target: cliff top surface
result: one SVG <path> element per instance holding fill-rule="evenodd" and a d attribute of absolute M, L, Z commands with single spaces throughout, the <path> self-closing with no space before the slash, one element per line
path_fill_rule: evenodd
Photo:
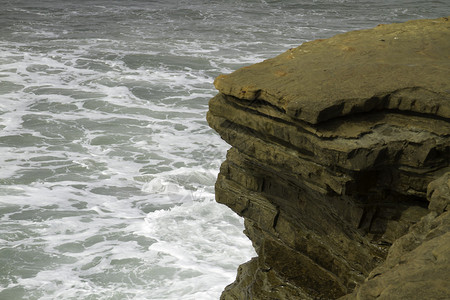
<path fill-rule="evenodd" d="M 276 57 L 251 66 L 242 68 L 228 75 L 221 75 L 215 81 L 215 86 L 221 93 L 249 101 L 260 100 L 275 106 L 292 118 L 314 124 L 342 116 L 375 110 L 389 109 L 418 113 L 446 118 L 450 118 L 450 22 L 448 17 L 432 20 L 417 20 L 398 24 L 380 25 L 372 29 L 354 31 L 337 35 L 329 39 L 307 42 Z"/>

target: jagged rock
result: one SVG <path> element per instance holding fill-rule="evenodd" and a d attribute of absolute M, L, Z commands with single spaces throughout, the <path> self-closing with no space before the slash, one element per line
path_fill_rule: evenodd
<path fill-rule="evenodd" d="M 448 174 L 429 184 L 450 169 L 450 21 L 445 18 L 379 26 L 373 29 L 350 32 L 328 39 L 306 43 L 277 57 L 217 78 L 215 84 L 220 93 L 211 100 L 207 119 L 210 125 L 232 146 L 221 168 L 216 185 L 216 200 L 226 205 L 245 218 L 245 232 L 253 242 L 258 257 L 240 267 L 237 280 L 224 291 L 222 299 L 336 299 L 343 296 L 367 299 L 371 294 L 388 295 L 398 282 L 392 278 L 399 267 L 389 265 L 399 243 L 423 223 L 425 232 L 447 214 L 449 187 Z M 432 239 L 421 240 L 422 245 L 407 251 L 407 263 L 402 266 L 406 283 L 415 278 L 425 278 L 428 273 L 413 272 L 432 245 L 438 249 L 436 260 L 444 273 L 448 268 L 447 248 L 444 243 L 448 243 L 448 227 L 440 226 L 442 234 Z M 441 287 L 435 294 L 450 295 L 450 289 L 430 277 L 428 285 Z M 406 295 L 410 286 L 406 285 L 396 295 Z"/>
<path fill-rule="evenodd" d="M 446 173 L 446 174 L 442 176 L 438 179 L 434 181 L 429 184 L 428 189 L 427 195 L 430 202 L 429 209 L 438 213 L 439 214 L 449 210 L 450 198 L 450 173 Z"/>
<path fill-rule="evenodd" d="M 429 208 L 432 211 L 411 227 L 408 233 L 396 240 L 390 248 L 385 262 L 373 270 L 363 284 L 355 290 L 353 294 L 343 297 L 342 300 L 365 299 L 448 299 L 450 295 L 449 279 L 450 275 L 450 212 L 446 209 L 450 201 L 450 172 L 429 184 L 428 189 Z"/>

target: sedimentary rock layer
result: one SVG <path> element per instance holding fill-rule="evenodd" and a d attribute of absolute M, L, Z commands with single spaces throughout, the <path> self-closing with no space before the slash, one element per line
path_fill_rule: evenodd
<path fill-rule="evenodd" d="M 401 24 L 381 25 L 373 29 L 350 32 L 329 39 L 309 42 L 276 57 L 216 78 L 215 85 L 220 93 L 212 99 L 207 117 L 209 124 L 232 146 L 221 168 L 216 185 L 216 200 L 226 205 L 245 218 L 246 233 L 252 241 L 258 256 L 240 267 L 236 281 L 223 292 L 222 299 L 334 299 L 345 296 L 349 299 L 368 299 L 376 294 L 386 296 L 396 283 L 393 279 L 399 272 L 405 276 L 397 282 L 423 278 L 442 295 L 450 295 L 449 288 L 429 273 L 411 270 L 420 268 L 421 256 L 431 255 L 431 246 L 440 249 L 435 261 L 439 268 L 439 276 L 450 276 L 447 203 L 450 196 L 448 190 L 435 185 L 427 191 L 428 184 L 450 170 L 450 23 L 446 17 L 441 19 L 412 21 Z M 423 237 L 406 247 L 404 240 L 411 236 L 417 237 L 417 231 L 424 231 Z M 407 256 L 404 266 L 398 268 L 399 260 Z M 407 285 L 401 293 L 411 290 Z"/>

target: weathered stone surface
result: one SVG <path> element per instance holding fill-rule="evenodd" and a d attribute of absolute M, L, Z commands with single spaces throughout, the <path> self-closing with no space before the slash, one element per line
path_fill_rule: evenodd
<path fill-rule="evenodd" d="M 207 121 L 232 146 L 221 168 L 216 185 L 216 200 L 228 206 L 245 218 L 245 232 L 253 242 L 258 257 L 241 266 L 235 283 L 225 289 L 222 299 L 338 299 L 372 299 L 369 297 L 411 296 L 410 287 L 417 280 L 424 282 L 431 288 L 421 288 L 421 295 L 435 296 L 450 295 L 450 289 L 439 280 L 448 275 L 449 261 L 448 199 L 450 192 L 450 124 L 450 20 L 443 18 L 379 26 L 373 29 L 351 32 L 325 40 L 306 43 L 277 57 L 218 78 L 215 83 L 220 93 L 211 100 Z M 434 269 L 440 278 L 431 274 Z"/>
<path fill-rule="evenodd" d="M 349 32 L 324 40 L 317 40 L 303 44 L 299 47 L 288 51 L 275 58 L 238 70 L 230 75 L 219 76 L 215 82 L 215 86 L 221 93 L 249 101 L 260 100 L 265 101 L 284 111 L 289 116 L 314 124 L 341 116 L 378 109 L 386 109 L 407 111 L 430 114 L 446 118 L 450 118 L 448 81 L 450 38 L 450 23 L 446 17 L 441 19 L 412 21 L 402 24 L 380 25 L 373 29 Z"/>
<path fill-rule="evenodd" d="M 430 202 L 429 209 L 436 212 L 440 214 L 441 213 L 450 210 L 450 173 L 446 173 L 446 174 L 442 176 L 438 179 L 430 183 L 428 187 L 428 191 L 427 195 Z"/>
<path fill-rule="evenodd" d="M 416 224 L 411 227 L 408 233 L 396 240 L 390 248 L 385 262 L 373 270 L 362 285 L 352 294 L 341 299 L 361 299 L 448 299 L 450 295 L 449 279 L 450 275 L 450 211 L 447 210 L 447 206 L 450 202 L 450 172 L 445 175 L 430 183 L 428 190 L 429 207 L 431 212 L 425 216 Z"/>

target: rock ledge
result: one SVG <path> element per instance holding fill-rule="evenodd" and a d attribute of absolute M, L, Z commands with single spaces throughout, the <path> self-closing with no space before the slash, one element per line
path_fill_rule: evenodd
<path fill-rule="evenodd" d="M 450 242 L 450 108 L 450 22 L 447 17 L 433 20 L 418 20 L 400 24 L 380 25 L 373 29 L 349 32 L 329 39 L 309 42 L 276 57 L 216 78 L 215 85 L 220 93 L 211 100 L 207 119 L 210 125 L 232 146 L 221 168 L 216 185 L 216 200 L 228 206 L 245 219 L 245 232 L 252 241 L 258 256 L 240 267 L 236 281 L 225 289 L 222 299 L 402 299 L 450 299 Z"/>

